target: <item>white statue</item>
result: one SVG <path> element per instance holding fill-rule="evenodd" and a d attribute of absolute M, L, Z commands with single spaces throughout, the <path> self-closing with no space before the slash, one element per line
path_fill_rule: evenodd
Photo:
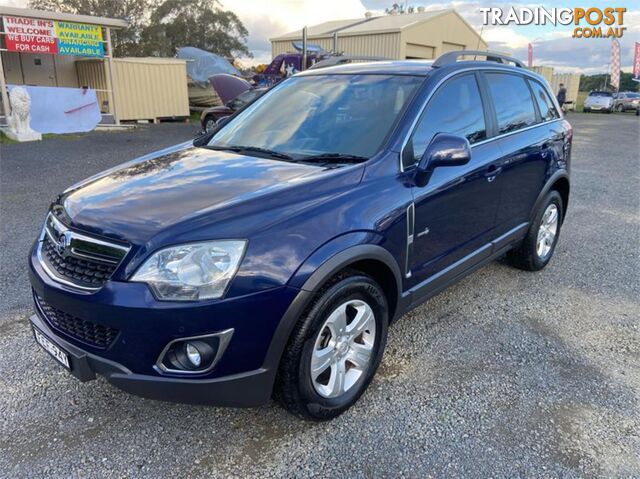
<path fill-rule="evenodd" d="M 29 93 L 24 87 L 13 87 L 9 93 L 9 97 L 11 108 L 11 114 L 8 119 L 8 129 L 3 130 L 9 138 L 19 141 L 28 141 L 41 140 L 43 135 L 31 129 L 30 124 L 30 119 L 31 99 Z"/>

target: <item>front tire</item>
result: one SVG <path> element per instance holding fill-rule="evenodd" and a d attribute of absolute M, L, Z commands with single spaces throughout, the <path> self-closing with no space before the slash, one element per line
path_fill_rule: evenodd
<path fill-rule="evenodd" d="M 366 389 L 373 377 L 381 360 L 386 342 L 389 313 L 387 300 L 380 286 L 372 279 L 357 272 L 340 274 L 320 291 L 315 299 L 298 321 L 290 338 L 280 364 L 275 387 L 275 398 L 290 412 L 304 418 L 316 421 L 330 420 L 340 415 L 355 403 Z"/>
<path fill-rule="evenodd" d="M 205 132 L 208 133 L 212 131 L 216 128 L 216 121 L 214 117 L 208 117 L 205 119 L 204 128 Z"/>
<path fill-rule="evenodd" d="M 520 245 L 509 252 L 507 258 L 510 264 L 517 268 L 529 271 L 538 271 L 545 267 L 553 255 L 557 244 L 564 215 L 563 203 L 561 195 L 553 189 L 544 198 L 533 219 L 527 235 Z"/>

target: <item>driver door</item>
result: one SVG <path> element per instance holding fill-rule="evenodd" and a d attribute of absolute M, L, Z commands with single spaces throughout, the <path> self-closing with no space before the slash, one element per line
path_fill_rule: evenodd
<path fill-rule="evenodd" d="M 414 226 L 413 239 L 407 263 L 407 280 L 410 287 L 435 285 L 434 280 L 447 278 L 446 269 L 451 268 L 452 273 L 466 269 L 467 259 L 469 266 L 491 255 L 490 241 L 494 238 L 496 218 L 500 196 L 500 169 L 497 164 L 501 156 L 498 145 L 493 142 L 479 143 L 488 138 L 489 116 L 485 113 L 479 87 L 479 78 L 473 73 L 464 73 L 447 80 L 434 94 L 422 114 L 403 152 L 403 164 L 406 170 L 414 168 L 434 136 L 438 133 L 451 133 L 466 137 L 471 145 L 471 160 L 465 165 L 436 168 L 426 187 L 412 187 L 414 202 Z"/>

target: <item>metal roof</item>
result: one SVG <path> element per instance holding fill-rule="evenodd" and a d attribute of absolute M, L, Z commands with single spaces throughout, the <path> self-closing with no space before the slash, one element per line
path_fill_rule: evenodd
<path fill-rule="evenodd" d="M 452 9 L 445 9 L 433 11 L 398 15 L 388 15 L 366 18 L 331 21 L 308 27 L 307 32 L 309 38 L 314 37 L 330 36 L 337 31 L 340 36 L 349 35 L 364 35 L 385 32 L 398 32 L 424 22 L 427 22 L 447 13 L 456 11 Z M 301 30 L 297 30 L 269 39 L 273 41 L 299 39 L 301 36 Z"/>
<path fill-rule="evenodd" d="M 0 15 L 4 15 L 39 19 L 63 21 L 81 23 L 104 26 L 115 28 L 126 28 L 128 24 L 127 20 L 103 17 L 46 11 L 23 8 L 4 6 L 0 6 Z"/>

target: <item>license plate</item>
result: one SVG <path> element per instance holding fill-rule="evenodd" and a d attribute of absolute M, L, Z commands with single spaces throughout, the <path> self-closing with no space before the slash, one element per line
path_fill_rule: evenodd
<path fill-rule="evenodd" d="M 34 327 L 33 329 L 36 342 L 59 362 L 68 369 L 70 369 L 70 365 L 69 358 L 68 354 L 65 352 L 50 340 L 42 333 Z"/>

